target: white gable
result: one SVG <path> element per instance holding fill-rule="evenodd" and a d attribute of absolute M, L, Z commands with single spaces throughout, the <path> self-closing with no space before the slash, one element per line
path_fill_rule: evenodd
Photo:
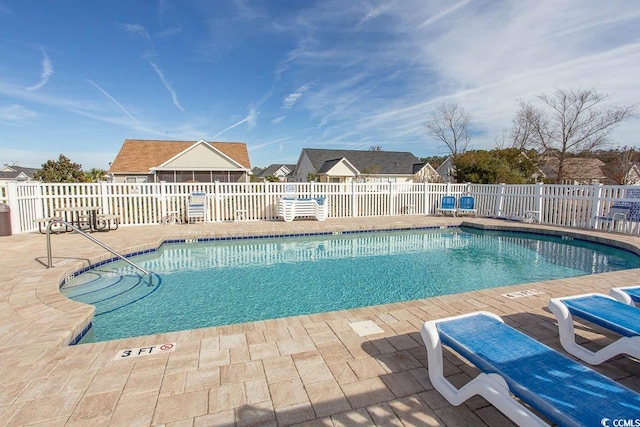
<path fill-rule="evenodd" d="M 432 182 L 436 180 L 439 176 L 438 172 L 428 163 L 424 163 L 426 164 L 418 171 L 414 175 L 418 182 Z"/>
<path fill-rule="evenodd" d="M 275 171 L 274 175 L 280 177 L 285 176 L 291 172 L 286 166 L 283 165 Z"/>
<path fill-rule="evenodd" d="M 349 176 L 354 177 L 359 175 L 358 170 L 349 163 L 346 159 L 342 159 L 325 173 L 328 176 Z"/>
<path fill-rule="evenodd" d="M 208 170 L 223 170 L 227 171 L 236 169 L 243 170 L 244 168 L 236 162 L 218 150 L 206 143 L 198 143 L 159 166 L 154 170 Z"/>

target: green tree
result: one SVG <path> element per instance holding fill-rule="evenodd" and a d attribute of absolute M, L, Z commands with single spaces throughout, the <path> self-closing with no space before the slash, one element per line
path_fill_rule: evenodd
<path fill-rule="evenodd" d="M 538 157 L 534 150 L 525 151 L 513 148 L 495 149 L 490 151 L 482 150 L 469 151 L 458 156 L 455 161 L 458 182 L 469 182 L 485 184 L 503 183 L 512 184 L 521 184 L 534 182 L 538 166 Z"/>
<path fill-rule="evenodd" d="M 447 156 L 427 156 L 429 157 L 420 158 L 421 161 L 425 163 L 429 163 L 430 165 L 436 169 L 449 157 Z"/>
<path fill-rule="evenodd" d="M 85 181 L 88 182 L 99 182 L 103 180 L 106 174 L 105 170 L 96 168 L 89 169 L 91 170 L 85 172 Z"/>
<path fill-rule="evenodd" d="M 82 170 L 81 165 L 73 162 L 61 153 L 58 160 L 50 160 L 43 164 L 40 171 L 39 171 L 34 174 L 34 178 L 43 182 L 58 183 L 70 183 L 87 182 L 86 174 Z"/>

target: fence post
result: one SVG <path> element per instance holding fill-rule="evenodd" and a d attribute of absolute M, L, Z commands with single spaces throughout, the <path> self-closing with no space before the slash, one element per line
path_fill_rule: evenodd
<path fill-rule="evenodd" d="M 503 201 L 506 185 L 507 184 L 501 183 L 499 187 L 499 190 L 496 201 L 496 206 L 497 216 L 499 217 L 503 215 L 502 211 L 503 209 Z"/>
<path fill-rule="evenodd" d="M 160 181 L 159 185 L 160 199 L 160 223 L 167 223 L 169 220 L 168 216 L 167 195 L 167 188 L 166 181 Z"/>
<path fill-rule="evenodd" d="M 352 213 L 352 217 L 358 217 L 358 203 L 356 191 L 356 182 L 352 180 L 351 185 L 351 197 Z"/>
<path fill-rule="evenodd" d="M 214 181 L 214 193 L 213 197 L 214 203 L 214 218 L 211 218 L 211 220 L 217 222 L 221 221 L 221 198 L 220 181 Z"/>
<path fill-rule="evenodd" d="M 103 213 L 110 214 L 111 214 L 111 211 L 109 201 L 107 183 L 105 182 L 100 182 L 100 187 L 99 185 L 100 191 L 100 198 L 101 200 L 100 205 L 104 211 Z"/>
<path fill-rule="evenodd" d="M 394 198 L 394 184 L 389 182 L 389 215 L 396 215 L 400 214 L 396 211 L 397 204 L 395 199 Z"/>
<path fill-rule="evenodd" d="M 12 232 L 13 234 L 22 232 L 22 229 L 20 223 L 20 209 L 18 197 L 17 186 L 17 182 L 7 182 L 7 203 L 10 207 L 10 216 Z"/>
<path fill-rule="evenodd" d="M 534 209 L 537 213 L 537 217 L 536 220 L 538 224 L 540 224 L 542 220 L 542 210 L 543 206 L 542 199 L 542 188 L 543 184 L 541 183 L 536 183 L 535 191 L 534 204 Z"/>
<path fill-rule="evenodd" d="M 423 211 L 425 215 L 429 215 L 431 214 L 430 207 L 431 206 L 430 201 L 430 194 L 428 184 L 427 182 L 423 182 L 424 190 L 424 207 Z"/>
<path fill-rule="evenodd" d="M 603 184 L 594 184 L 593 189 L 591 201 L 592 208 L 590 217 L 588 222 L 594 221 L 593 226 L 594 228 L 599 229 L 600 226 L 599 221 L 597 218 L 601 209 L 602 201 L 602 194 Z M 591 226 L 587 223 L 587 227 Z"/>
<path fill-rule="evenodd" d="M 42 183 L 38 182 L 37 186 L 33 187 L 38 189 L 37 190 L 37 198 L 38 198 L 35 206 L 36 210 L 35 215 L 36 218 L 41 218 L 45 216 L 53 216 L 49 214 L 45 215 L 45 200 L 43 196 L 43 194 L 42 187 L 43 189 Z"/>

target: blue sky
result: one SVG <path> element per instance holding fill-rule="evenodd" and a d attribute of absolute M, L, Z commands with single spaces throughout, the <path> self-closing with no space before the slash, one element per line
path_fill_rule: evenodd
<path fill-rule="evenodd" d="M 419 157 L 448 154 L 442 144 L 427 137 L 424 123 L 441 102 L 456 102 L 472 116 L 472 149 L 495 149 L 495 138 L 511 123 L 520 99 L 529 100 L 559 88 L 592 88 L 609 96 L 609 102 L 620 105 L 637 104 L 640 91 L 640 2 L 632 0 L 475 0 L 450 1 L 418 0 L 307 0 L 198 0 L 98 1 L 0 0 L 0 162 L 35 168 L 62 153 L 85 168 L 107 168 L 126 138 L 246 142 L 253 166 L 265 167 L 272 163 L 295 163 L 302 148 L 365 149 L 378 144 L 386 151 L 409 151 Z M 620 126 L 614 135 L 614 145 L 640 146 L 640 120 L 633 119 Z"/>

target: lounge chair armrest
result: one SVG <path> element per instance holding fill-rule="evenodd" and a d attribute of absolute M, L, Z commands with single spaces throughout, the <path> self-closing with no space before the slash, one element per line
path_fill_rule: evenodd
<path fill-rule="evenodd" d="M 635 306 L 634 302 L 630 295 L 626 292 L 623 290 L 626 288 L 621 288 L 615 287 L 610 290 L 610 296 L 611 296 L 617 300 L 628 305 Z"/>

